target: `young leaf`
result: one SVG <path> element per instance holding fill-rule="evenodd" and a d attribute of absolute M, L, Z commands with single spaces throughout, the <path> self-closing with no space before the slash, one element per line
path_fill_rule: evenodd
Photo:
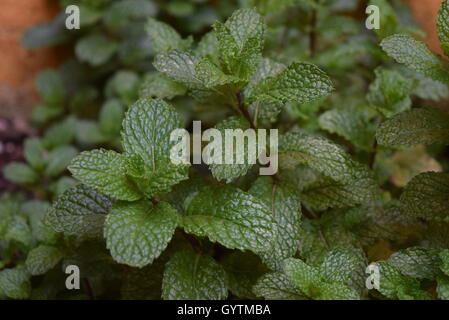
<path fill-rule="evenodd" d="M 29 251 L 25 264 L 29 273 L 34 276 L 37 275 L 42 275 L 56 266 L 63 256 L 63 252 L 59 249 L 55 247 L 46 245 L 41 245 Z"/>
<path fill-rule="evenodd" d="M 381 43 L 382 48 L 389 56 L 393 58 L 399 63 L 405 64 L 407 67 L 435 80 L 446 82 L 449 82 L 449 70 L 447 67 L 446 63 L 430 51 L 426 44 L 416 40 L 411 36 L 404 34 L 396 34 L 384 39 Z"/>
<path fill-rule="evenodd" d="M 261 59 L 261 54 L 264 44 L 264 36 L 265 26 L 262 17 L 257 13 L 255 9 L 241 9 L 234 12 L 232 16 L 223 24 L 218 22 L 213 25 L 218 40 L 221 56 L 226 66 L 228 72 L 244 81 L 248 81 L 250 77 L 256 69 Z"/>
<path fill-rule="evenodd" d="M 163 278 L 162 291 L 162 298 L 166 300 L 216 300 L 225 299 L 228 293 L 225 283 L 225 271 L 214 259 L 207 255 L 196 254 L 188 251 L 183 251 L 174 254 L 166 265 Z"/>
<path fill-rule="evenodd" d="M 142 267 L 149 264 L 162 253 L 170 241 L 178 224 L 178 213 L 167 203 L 161 202 L 155 205 L 151 204 L 149 200 L 142 200 L 137 202 L 117 202 L 111 209 L 106 218 L 104 232 L 108 248 L 115 261 L 121 264 L 126 264 L 135 267 Z"/>
<path fill-rule="evenodd" d="M 169 25 L 158 21 L 152 18 L 149 18 L 145 26 L 145 30 L 151 41 L 154 49 L 158 53 L 162 53 L 170 51 L 174 49 L 185 50 L 191 46 L 192 42 L 192 38 L 190 38 L 183 40 L 179 34 Z"/>
<path fill-rule="evenodd" d="M 397 115 L 381 124 L 376 133 L 377 140 L 379 144 L 392 147 L 403 146 L 410 146 L 418 144 L 425 144 L 442 143 L 449 144 L 449 114 L 447 111 L 435 108 L 422 108 L 420 109 L 414 109 Z"/>
<path fill-rule="evenodd" d="M 174 108 L 161 100 L 144 99 L 140 99 L 133 105 L 127 113 L 123 122 L 122 141 L 126 156 L 130 161 L 129 175 L 133 178 L 148 197 L 158 194 L 170 191 L 171 187 L 179 182 L 188 178 L 188 164 L 173 164 L 170 158 L 170 152 L 177 142 L 171 140 L 171 133 L 176 129 L 180 127 L 180 119 L 178 114 Z"/>
<path fill-rule="evenodd" d="M 299 63 L 295 62 L 283 71 L 274 76 L 271 76 L 262 80 L 252 89 L 250 98 L 248 96 L 249 102 L 258 101 L 263 101 L 283 103 L 289 102 L 306 103 L 328 95 L 333 89 L 332 83 L 329 77 L 315 65 L 308 63 Z"/>
<path fill-rule="evenodd" d="M 81 184 L 68 190 L 61 196 L 57 200 L 49 211 L 46 218 L 49 225 L 58 232 L 63 232 L 67 235 L 83 235 L 89 237 L 95 237 L 101 234 L 105 217 L 112 205 L 112 200 L 108 197 L 100 193 L 85 185 Z"/>
<path fill-rule="evenodd" d="M 389 117 L 411 108 L 411 100 L 410 95 L 414 87 L 414 82 L 408 78 L 403 77 L 398 71 L 379 68 L 375 69 L 376 79 L 370 86 L 369 91 L 367 96 L 368 102 L 378 109 L 384 116 Z"/>
<path fill-rule="evenodd" d="M 242 117 L 232 116 L 217 124 L 214 128 L 219 130 L 221 134 L 222 140 L 221 148 L 222 152 L 219 156 L 221 157 L 221 164 L 210 164 L 209 167 L 214 177 L 218 180 L 224 180 L 229 183 L 241 176 L 245 175 L 254 164 L 248 161 L 248 154 L 249 146 L 248 139 L 242 134 L 243 141 L 240 141 L 237 136 L 233 141 L 233 153 L 229 154 L 225 152 L 225 130 L 234 130 L 239 129 L 245 132 L 250 126 L 247 120 Z M 234 164 L 226 164 L 223 155 L 226 157 L 232 156 L 234 160 Z M 236 163 L 240 156 L 244 162 L 241 164 Z M 243 153 L 238 154 L 237 146 L 242 147 L 240 149 Z M 256 149 L 254 153 L 257 153 Z"/>
<path fill-rule="evenodd" d="M 258 252 L 266 250 L 270 247 L 276 232 L 276 224 L 268 209 L 263 202 L 251 195 L 238 189 L 227 186 L 215 186 L 205 188 L 197 193 L 186 206 L 186 214 L 183 218 L 182 225 L 185 231 L 200 237 L 208 237 L 211 242 L 218 242 L 229 248 L 236 248 L 242 250 L 251 250 L 254 252 Z"/>
<path fill-rule="evenodd" d="M 74 177 L 84 183 L 108 195 L 120 200 L 134 201 L 139 199 L 143 196 L 136 186 L 127 175 L 128 166 L 128 162 L 125 156 L 116 152 L 111 150 L 98 149 L 90 151 L 84 151 L 74 158 L 68 168 Z"/>
<path fill-rule="evenodd" d="M 414 217 L 420 217 L 428 220 L 437 219 L 446 219 L 449 214 L 449 202 L 447 201 L 449 194 L 449 173 L 441 173 L 427 172 L 415 176 L 406 186 L 400 198 L 401 201 L 405 206 L 404 212 Z"/>

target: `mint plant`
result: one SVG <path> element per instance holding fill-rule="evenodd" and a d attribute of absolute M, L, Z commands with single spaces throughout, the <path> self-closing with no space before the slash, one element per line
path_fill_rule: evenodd
<path fill-rule="evenodd" d="M 0 296 L 9 299 L 305 299 L 328 300 L 391 299 L 449 299 L 449 260 L 446 145 L 449 140 L 448 112 L 438 105 L 449 97 L 446 62 L 416 39 L 422 32 L 411 22 L 407 8 L 398 1 L 370 1 L 384 13 L 380 29 L 372 33 L 364 29 L 364 21 L 343 14 L 341 10 L 357 10 L 357 1 L 241 1 L 239 10 L 227 2 L 212 10 L 213 19 L 199 19 L 203 11 L 198 4 L 158 4 L 164 14 L 156 19 L 156 1 L 140 1 L 139 12 L 126 1 L 83 1 L 89 34 L 81 36 L 74 47 L 78 62 L 94 71 L 94 79 L 71 91 L 62 85 L 64 71 L 43 71 L 37 85 L 45 106 L 36 108 L 32 121 L 43 129 L 42 138 L 29 138 L 25 143 L 25 163 L 11 163 L 4 170 L 5 177 L 21 185 L 23 192 L 3 195 L 0 201 Z M 195 133 L 195 121 L 201 121 L 202 129 L 217 129 L 221 135 L 232 129 L 255 130 L 260 141 L 262 129 L 275 129 L 278 133 L 278 151 L 267 147 L 266 154 L 276 155 L 280 168 L 271 175 L 260 175 L 261 163 L 212 163 L 174 162 L 171 156 L 179 142 L 171 137 L 178 128 Z M 129 28 L 135 22 L 136 33 L 151 44 L 151 53 L 127 54 Z M 80 291 L 65 288 L 66 266 L 78 266 L 82 282 Z M 437 25 L 443 50 L 446 50 L 446 24 L 449 1 L 443 1 Z M 200 157 L 206 142 L 196 146 L 192 136 L 193 158 Z M 67 37 L 51 31 L 55 38 L 49 44 Z M 213 26 L 203 30 L 204 20 Z M 62 177 L 66 168 L 72 177 Z M 53 30 L 54 25 L 38 27 Z M 32 32 L 24 37 L 33 41 Z M 235 148 L 228 153 L 237 157 Z"/>

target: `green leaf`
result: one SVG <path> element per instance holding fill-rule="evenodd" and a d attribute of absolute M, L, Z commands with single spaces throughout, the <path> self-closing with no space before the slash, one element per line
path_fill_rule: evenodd
<path fill-rule="evenodd" d="M 74 177 L 84 183 L 96 189 L 101 192 L 120 200 L 134 201 L 139 199 L 143 196 L 132 181 L 127 175 L 128 165 L 128 159 L 123 155 L 111 150 L 97 149 L 99 150 L 85 151 L 74 158 L 68 168 Z"/>
<path fill-rule="evenodd" d="M 66 145 L 71 143 L 75 135 L 76 122 L 75 118 L 70 116 L 62 121 L 57 122 L 49 127 L 46 131 L 42 140 L 43 145 L 47 150 L 51 150 L 59 146 Z"/>
<path fill-rule="evenodd" d="M 162 54 L 157 55 L 153 63 L 154 67 L 159 71 L 165 74 L 170 78 L 175 81 L 180 82 L 191 88 L 202 88 L 202 81 L 198 77 L 196 73 L 195 66 L 199 59 L 188 52 L 185 52 L 177 50 L 172 50 L 172 51 Z"/>
<path fill-rule="evenodd" d="M 217 37 L 221 56 L 226 66 L 227 72 L 247 82 L 256 69 L 260 61 L 264 43 L 264 38 L 265 26 L 262 17 L 257 13 L 255 9 L 238 9 L 224 24 L 217 22 L 213 25 Z"/>
<path fill-rule="evenodd" d="M 44 148 L 43 148 L 41 140 L 37 138 L 27 138 L 24 143 L 24 156 L 27 161 L 33 168 L 37 170 L 41 170 L 45 167 L 46 163 L 45 152 Z"/>
<path fill-rule="evenodd" d="M 449 300 L 449 278 L 447 277 L 442 277 L 437 279 L 437 286 L 436 290 L 439 298 L 443 300 Z"/>
<path fill-rule="evenodd" d="M 121 124 L 124 116 L 124 112 L 123 107 L 119 100 L 114 99 L 110 99 L 105 102 L 102 107 L 100 111 L 99 118 L 99 125 L 102 132 L 110 136 L 114 136 L 119 134 L 121 128 Z"/>
<path fill-rule="evenodd" d="M 117 50 L 118 45 L 115 41 L 101 34 L 91 34 L 80 39 L 76 44 L 75 48 L 75 52 L 79 60 L 88 63 L 92 66 L 99 66 L 107 62 L 114 54 Z"/>
<path fill-rule="evenodd" d="M 121 293 L 124 300 L 157 300 L 161 299 L 161 293 L 162 279 L 164 264 L 159 259 L 151 265 L 143 268 L 131 268 L 125 273 L 121 288 Z"/>
<path fill-rule="evenodd" d="M 365 273 L 368 262 L 363 251 L 361 249 L 351 248 L 337 248 L 329 252 L 324 259 L 319 268 L 320 276 L 327 281 L 332 283 L 337 282 L 345 284 L 361 293 L 365 287 L 366 273 Z"/>
<path fill-rule="evenodd" d="M 145 30 L 151 41 L 154 49 L 158 53 L 162 53 L 170 51 L 174 49 L 185 50 L 189 48 L 193 42 L 191 37 L 187 39 L 183 40 L 179 34 L 169 25 L 158 21 L 152 18 L 149 18 L 145 26 Z"/>
<path fill-rule="evenodd" d="M 248 98 L 250 102 L 262 100 L 263 101 L 283 103 L 289 102 L 306 103 L 328 95 L 333 89 L 332 83 L 329 77 L 315 65 L 308 63 L 301 63 L 295 62 L 283 71 L 273 76 L 268 77 L 262 80 L 255 86 L 251 92 L 251 96 Z"/>
<path fill-rule="evenodd" d="M 355 202 L 372 202 L 378 197 L 379 189 L 369 169 L 363 165 L 352 160 L 347 153 L 338 146 L 323 138 L 299 132 L 291 132 L 281 136 L 279 143 L 279 162 L 281 167 L 293 168 L 299 164 L 305 164 L 314 170 L 320 172 L 328 178 L 308 187 L 315 192 L 322 192 L 322 196 L 329 199 L 330 203 L 339 202 L 331 199 L 336 195 L 344 193 L 347 198 Z M 339 189 L 340 187 L 352 184 L 352 190 L 344 191 Z M 356 193 L 351 196 L 351 192 Z"/>
<path fill-rule="evenodd" d="M 418 144 L 425 144 L 442 143 L 449 144 L 449 114 L 447 111 L 435 108 L 422 108 L 420 109 L 414 109 L 397 115 L 381 124 L 376 133 L 377 140 L 379 144 L 392 147 L 403 146 L 410 146 Z"/>
<path fill-rule="evenodd" d="M 225 283 L 225 272 L 219 264 L 214 261 L 210 256 L 206 255 L 197 254 L 187 251 L 183 251 L 174 254 L 166 265 L 164 273 L 162 289 L 162 298 L 166 300 L 216 300 L 225 299 L 228 293 Z"/>
<path fill-rule="evenodd" d="M 359 294 L 352 288 L 340 282 L 330 282 L 323 278 L 319 270 L 309 265 L 298 259 L 289 258 L 284 261 L 284 271 L 288 277 L 298 289 L 305 293 L 309 297 L 315 300 L 356 300 L 360 299 Z"/>
<path fill-rule="evenodd" d="M 66 191 L 58 198 L 49 211 L 46 218 L 49 225 L 58 232 L 63 232 L 67 235 L 75 235 L 91 237 L 96 237 L 102 234 L 102 230 L 105 217 L 112 205 L 112 199 L 100 193 L 85 185 L 81 184 Z"/>
<path fill-rule="evenodd" d="M 434 280 L 440 273 L 439 266 L 440 261 L 438 255 L 438 251 L 434 249 L 421 248 L 417 247 L 411 247 L 399 251 L 393 254 L 388 258 L 387 262 L 392 265 L 398 268 L 404 276 L 405 275 L 410 276 L 414 278 Z"/>
<path fill-rule="evenodd" d="M 32 238 L 36 241 L 40 243 L 51 244 L 57 244 L 60 237 L 52 228 L 45 223 L 45 218 L 47 213 L 51 206 L 49 202 L 38 200 L 31 200 L 21 205 L 20 211 L 27 216 L 31 230 Z"/>
<path fill-rule="evenodd" d="M 21 40 L 21 44 L 25 47 L 29 49 L 34 49 L 48 47 L 57 45 L 65 42 L 70 38 L 69 33 L 65 25 L 65 23 L 67 16 L 64 12 L 60 12 L 54 19 L 48 23 L 43 23 L 35 25 L 25 31 L 23 35 Z"/>
<path fill-rule="evenodd" d="M 446 55 L 449 55 L 449 5 L 448 1 L 442 1 L 440 9 L 438 15 L 437 22 L 438 36 L 440 41 L 441 47 Z"/>
<path fill-rule="evenodd" d="M 370 118 L 368 111 L 360 108 L 339 108 L 327 111 L 319 117 L 319 124 L 321 128 L 328 131 L 328 132 L 338 134 L 354 144 L 358 148 L 368 151 L 372 150 L 374 140 L 375 126 L 369 122 Z"/>
<path fill-rule="evenodd" d="M 176 96 L 180 96 L 186 94 L 186 87 L 180 83 L 175 82 L 170 79 L 164 74 L 157 72 L 152 72 L 146 74 L 142 83 L 140 87 L 139 94 L 141 98 L 149 98 L 172 99 Z"/>
<path fill-rule="evenodd" d="M 5 269 L 0 272 L 0 297 L 2 294 L 8 297 L 14 299 L 27 299 L 31 292 L 31 284 L 29 280 L 29 274 L 24 266 L 19 266 L 12 269 Z"/>
<path fill-rule="evenodd" d="M 411 69 L 416 71 L 432 79 L 445 82 L 449 82 L 449 75 L 446 63 L 433 53 L 429 49 L 425 43 L 416 40 L 411 36 L 404 34 L 396 34 L 384 39 L 381 43 L 382 49 L 391 57 L 395 59 L 399 63 L 404 64 Z"/>
<path fill-rule="evenodd" d="M 220 131 L 221 135 L 221 152 L 215 149 L 213 158 L 215 159 L 215 153 L 219 153 L 217 158 L 221 156 L 221 164 L 212 163 L 208 165 L 213 175 L 218 181 L 225 180 L 228 184 L 241 176 L 245 175 L 254 164 L 248 161 L 248 153 L 249 147 L 248 139 L 245 139 L 243 134 L 250 126 L 247 120 L 242 117 L 232 116 L 217 124 L 214 128 Z M 225 152 L 225 131 L 229 129 L 232 130 L 242 130 L 242 135 L 237 135 L 233 140 L 233 151 L 232 155 L 234 164 L 226 164 L 223 155 L 227 157 L 231 155 Z M 256 150 L 254 150 L 255 160 L 257 159 Z M 242 153 L 238 153 L 237 151 L 243 151 Z M 242 138 L 241 142 L 239 138 Z M 239 149 L 236 149 L 238 145 Z M 237 163 L 241 161 L 241 164 Z"/>
<path fill-rule="evenodd" d="M 275 183 L 271 177 L 261 177 L 254 182 L 249 192 L 263 201 L 270 210 L 277 223 L 277 231 L 271 248 L 263 252 L 259 253 L 264 263 L 273 270 L 280 270 L 282 267 L 282 261 L 287 258 L 293 257 L 296 253 L 300 244 L 300 231 L 301 205 L 295 189 L 290 186 L 283 183 Z"/>
<path fill-rule="evenodd" d="M 131 159 L 130 167 L 128 172 L 139 187 L 148 197 L 170 191 L 171 187 L 179 182 L 188 178 L 188 168 L 190 164 L 173 164 L 170 158 L 170 151 L 178 142 L 171 139 L 171 133 L 180 127 L 180 119 L 176 110 L 162 100 L 140 99 L 133 105 L 127 113 L 123 122 L 122 139 L 123 146 L 127 157 Z"/>
<path fill-rule="evenodd" d="M 377 68 L 375 71 L 376 77 L 375 81 L 370 86 L 369 91 L 367 96 L 368 102 L 378 109 L 385 117 L 390 117 L 403 111 L 410 109 L 412 103 L 410 96 L 414 87 L 414 81 L 408 78 L 403 77 L 399 72 L 393 70 L 389 70 L 381 68 Z"/>
<path fill-rule="evenodd" d="M 439 258 L 441 259 L 441 263 L 440 268 L 445 274 L 449 276 L 449 250 L 444 250 L 439 253 Z"/>
<path fill-rule="evenodd" d="M 263 202 L 251 195 L 238 189 L 227 186 L 215 186 L 205 188 L 192 197 L 186 207 L 186 214 L 183 218 L 182 225 L 186 232 L 201 237 L 208 237 L 211 242 L 218 242 L 231 249 L 236 248 L 242 250 L 248 249 L 257 252 L 263 251 L 269 249 L 276 232 L 276 224 L 268 209 Z"/>
<path fill-rule="evenodd" d="M 66 170 L 66 168 L 70 163 L 72 159 L 76 156 L 78 152 L 77 149 L 72 146 L 60 146 L 51 151 L 48 155 L 48 162 L 44 172 L 46 176 L 53 177 L 57 176 Z"/>
<path fill-rule="evenodd" d="M 374 266 L 378 268 L 380 277 L 379 280 L 379 287 L 378 291 L 390 299 L 409 300 L 425 300 L 430 299 L 430 295 L 421 289 L 419 281 L 413 278 L 401 274 L 400 269 L 384 261 L 374 264 Z"/>
<path fill-rule="evenodd" d="M 438 219 L 447 219 L 449 215 L 449 204 L 448 200 L 449 192 L 449 173 L 443 173 L 427 172 L 415 176 L 406 186 L 400 198 L 405 207 L 404 212 L 411 216 L 423 218 L 427 220 Z"/>
<path fill-rule="evenodd" d="M 62 107 L 62 103 L 63 103 L 66 95 L 66 91 L 62 79 L 60 75 L 57 71 L 51 70 L 46 70 L 39 73 L 37 77 L 37 81 L 36 86 L 39 93 L 46 103 L 52 106 L 58 107 Z"/>
<path fill-rule="evenodd" d="M 292 282 L 287 275 L 278 271 L 274 272 L 268 273 L 259 278 L 257 282 L 253 288 L 254 294 L 259 297 L 262 297 L 268 300 L 289 300 L 304 299 L 304 295 Z"/>
<path fill-rule="evenodd" d="M 148 200 L 142 200 L 134 203 L 120 202 L 116 203 L 111 209 L 108 216 L 106 217 L 104 233 L 107 243 L 107 247 L 110 251 L 112 256 L 117 263 L 129 265 L 135 267 L 142 267 L 149 264 L 163 252 L 170 241 L 178 224 L 179 216 L 176 210 L 171 207 L 168 203 L 161 202 L 153 206 Z"/>
<path fill-rule="evenodd" d="M 29 273 L 34 276 L 39 275 L 43 275 L 48 271 L 55 267 L 62 258 L 64 253 L 59 249 L 55 247 L 46 245 L 41 245 L 29 251 L 25 264 Z"/>
<path fill-rule="evenodd" d="M 8 164 L 3 168 L 3 174 L 6 179 L 12 182 L 19 184 L 24 184 L 37 182 L 38 178 L 37 174 L 31 167 L 26 164 L 17 162 L 12 162 Z"/>

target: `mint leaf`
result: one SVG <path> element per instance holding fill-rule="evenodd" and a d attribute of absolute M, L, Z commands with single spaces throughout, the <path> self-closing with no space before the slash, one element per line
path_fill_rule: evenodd
<path fill-rule="evenodd" d="M 416 40 L 411 36 L 404 34 L 396 34 L 384 39 L 381 43 L 382 48 L 387 54 L 398 62 L 404 64 L 411 69 L 416 71 L 432 79 L 445 82 L 449 82 L 449 73 L 446 64 L 436 55 L 430 51 L 426 44 Z"/>
<path fill-rule="evenodd" d="M 150 39 L 154 49 L 158 53 L 162 53 L 170 51 L 174 49 L 186 50 L 191 46 L 192 42 L 192 38 L 190 38 L 183 40 L 179 34 L 170 26 L 162 22 L 160 22 L 152 18 L 148 18 L 145 28 L 146 32 Z"/>
<path fill-rule="evenodd" d="M 76 156 L 78 152 L 77 149 L 71 146 L 60 146 L 51 151 L 48 155 L 47 162 L 48 162 L 44 172 L 48 177 L 53 177 L 57 176 L 66 170 L 66 168 L 70 163 L 72 159 Z"/>
<path fill-rule="evenodd" d="M 162 288 L 162 298 L 165 300 L 214 300 L 226 299 L 228 293 L 225 283 L 225 273 L 221 266 L 211 257 L 207 255 L 196 254 L 188 251 L 184 251 L 174 254 L 166 265 L 164 273 Z"/>
<path fill-rule="evenodd" d="M 379 268 L 379 272 L 380 276 L 379 282 L 380 286 L 378 290 L 381 293 L 385 296 L 391 299 L 408 300 L 423 300 L 430 299 L 430 295 L 426 291 L 421 290 L 419 281 L 413 278 L 401 274 L 400 269 L 388 263 L 383 261 L 384 262 L 375 263 L 375 266 Z"/>
<path fill-rule="evenodd" d="M 176 145 L 177 141 L 171 141 L 171 133 L 176 129 L 180 127 L 180 119 L 178 114 L 174 108 L 161 100 L 144 99 L 140 99 L 133 105 L 127 113 L 123 122 L 122 141 L 126 156 L 130 161 L 128 173 L 139 186 L 142 191 L 149 197 L 158 194 L 170 191 L 171 187 L 179 182 L 188 178 L 188 164 L 173 164 L 170 158 L 170 151 Z"/>
<path fill-rule="evenodd" d="M 40 71 L 37 77 L 36 84 L 38 92 L 47 104 L 53 107 L 62 107 L 62 105 L 66 96 L 66 90 L 60 74 L 57 71 L 51 70 Z"/>
<path fill-rule="evenodd" d="M 378 143 L 382 145 L 394 147 L 401 146 L 409 146 L 418 144 L 449 143 L 449 114 L 447 111 L 435 108 L 423 108 L 419 109 L 414 109 L 397 115 L 381 124 L 377 131 L 376 135 Z"/>
<path fill-rule="evenodd" d="M 251 94 L 248 98 L 250 102 L 262 100 L 261 101 L 284 103 L 292 101 L 299 103 L 306 103 L 328 95 L 333 89 L 332 83 L 329 77 L 315 65 L 308 63 L 301 63 L 295 62 L 283 71 L 274 76 L 267 77 L 261 81 L 252 89 Z"/>
<path fill-rule="evenodd" d="M 236 248 L 242 250 L 251 250 L 255 252 L 259 252 L 269 249 L 276 232 L 276 224 L 268 209 L 263 202 L 251 195 L 238 189 L 227 186 L 215 186 L 205 188 L 197 193 L 186 205 L 186 215 L 183 216 L 182 225 L 186 232 L 201 237 L 208 237 L 211 242 L 218 242 L 229 248 Z"/>
<path fill-rule="evenodd" d="M 447 277 L 439 277 L 437 281 L 437 286 L 436 290 L 439 298 L 443 300 L 449 300 L 449 278 Z"/>
<path fill-rule="evenodd" d="M 337 134 L 345 138 L 358 148 L 368 151 L 371 151 L 373 146 L 375 130 L 375 126 L 369 122 L 371 117 L 368 111 L 360 108 L 351 108 L 345 107 L 331 110 L 324 112 L 319 118 L 319 124 L 321 128 L 328 131 L 328 132 Z"/>
<path fill-rule="evenodd" d="M 375 71 L 376 77 L 375 81 L 370 86 L 369 91 L 367 96 L 368 102 L 378 109 L 385 117 L 390 117 L 403 111 L 410 109 L 412 103 L 410 96 L 414 87 L 414 82 L 411 80 L 402 76 L 399 72 L 393 70 L 389 70 L 381 68 L 377 68 Z"/>
<path fill-rule="evenodd" d="M 449 275 L 449 250 L 444 250 L 439 253 L 439 258 L 441 259 L 441 263 L 440 268 L 446 275 Z"/>
<path fill-rule="evenodd" d="M 225 130 L 231 129 L 232 130 L 241 129 L 244 133 L 250 126 L 247 120 L 242 117 L 232 116 L 217 124 L 215 128 L 221 132 L 222 141 L 221 148 L 222 152 L 218 152 L 218 156 L 221 157 L 221 164 L 209 164 L 209 167 L 214 177 L 218 180 L 225 180 L 228 184 L 237 178 L 246 174 L 253 164 L 249 163 L 248 158 L 249 157 L 248 152 L 249 146 L 248 141 L 242 134 L 243 141 L 239 141 L 237 136 L 233 141 L 234 150 L 232 154 L 228 154 L 225 150 Z M 234 160 L 234 164 L 226 164 L 223 155 L 226 157 L 232 156 Z M 237 153 L 237 146 L 244 146 L 240 149 L 244 153 Z M 237 162 L 240 157 L 242 164 L 238 164 Z"/>
<path fill-rule="evenodd" d="M 388 258 L 387 262 L 392 265 L 400 269 L 402 274 L 413 277 L 414 278 L 434 280 L 440 273 L 439 267 L 440 259 L 439 261 L 438 251 L 434 249 L 421 248 L 417 247 L 412 247 L 398 251 Z"/>
<path fill-rule="evenodd" d="M 329 204 L 334 204 L 339 202 L 335 195 L 339 195 L 346 194 L 345 198 L 350 199 L 354 202 L 371 202 L 378 197 L 379 189 L 369 169 L 363 165 L 354 161 L 338 146 L 323 138 L 299 132 L 291 132 L 281 136 L 279 143 L 279 161 L 281 168 L 293 168 L 299 164 L 304 164 L 326 176 L 328 178 L 309 186 L 309 192 L 314 198 L 322 189 L 321 199 L 325 198 Z M 341 187 L 352 185 L 352 190 L 340 190 Z"/>
<path fill-rule="evenodd" d="M 46 218 L 49 225 L 58 232 L 63 232 L 68 235 L 77 235 L 91 237 L 95 237 L 101 234 L 105 217 L 109 210 L 112 204 L 112 200 L 108 197 L 100 193 L 85 185 L 80 184 L 68 190 L 61 196 L 57 200 L 49 211 Z"/>
<path fill-rule="evenodd" d="M 34 169 L 38 170 L 42 170 L 46 164 L 45 151 L 42 144 L 41 140 L 37 138 L 27 138 L 24 143 L 24 156 L 27 161 Z"/>
<path fill-rule="evenodd" d="M 272 215 L 277 223 L 277 231 L 274 240 L 270 249 L 259 253 L 263 262 L 267 264 L 272 270 L 280 270 L 282 267 L 282 261 L 287 258 L 293 257 L 297 251 L 300 244 L 300 232 L 301 204 L 294 188 L 282 183 L 275 183 L 271 177 L 261 177 L 254 182 L 249 192 L 263 201 L 270 210 Z"/>
<path fill-rule="evenodd" d="M 437 219 L 447 219 L 449 212 L 449 204 L 447 200 L 449 195 L 449 173 L 443 173 L 427 172 L 415 176 L 406 186 L 400 198 L 405 207 L 404 212 L 414 217 L 420 217 L 428 220 Z"/>
<path fill-rule="evenodd" d="M 106 134 L 109 136 L 114 136 L 119 134 L 121 127 L 122 120 L 124 116 L 124 109 L 122 105 L 119 100 L 114 99 L 110 99 L 104 103 L 100 111 L 99 118 L 99 127 L 101 130 L 101 132 Z"/>
<path fill-rule="evenodd" d="M 289 300 L 304 299 L 304 295 L 292 282 L 284 273 L 278 271 L 274 272 L 268 273 L 259 278 L 257 282 L 253 288 L 254 294 L 259 297 L 262 297 L 268 300 Z"/>
<path fill-rule="evenodd" d="M 55 247 L 46 245 L 41 245 L 29 251 L 25 264 L 29 273 L 34 276 L 44 274 L 51 269 L 56 266 L 63 256 L 63 252 L 59 249 Z"/>
<path fill-rule="evenodd" d="M 91 66 L 99 66 L 107 62 L 114 54 L 117 50 L 118 46 L 115 41 L 101 34 L 91 34 L 87 36 L 82 38 L 76 43 L 75 50 L 76 55 L 80 61 L 88 62 Z"/>
<path fill-rule="evenodd" d="M 284 271 L 288 277 L 295 285 L 301 291 L 307 296 L 315 300 L 357 300 L 361 298 L 355 290 L 339 281 L 329 281 L 322 277 L 319 270 L 309 265 L 298 259 L 289 258 L 284 261 Z"/>
<path fill-rule="evenodd" d="M 446 55 L 448 55 L 449 53 L 449 3 L 446 1 L 442 1 L 440 9 L 438 15 L 437 22 L 438 36 L 440 41 L 441 47 Z"/>
<path fill-rule="evenodd" d="M 3 174 L 7 180 L 19 184 L 25 184 L 37 182 L 38 178 L 37 174 L 31 167 L 26 164 L 17 162 L 12 162 L 8 164 L 3 168 Z"/>
<path fill-rule="evenodd" d="M 134 203 L 120 202 L 115 203 L 106 218 L 104 232 L 107 243 L 107 247 L 110 251 L 112 256 L 116 262 L 136 267 L 142 267 L 149 264 L 162 253 L 170 241 L 178 224 L 178 213 L 167 203 L 161 202 L 153 206 L 148 200 L 142 200 Z"/>
<path fill-rule="evenodd" d="M 221 56 L 227 68 L 227 72 L 247 82 L 256 69 L 261 58 L 261 54 L 264 44 L 264 35 L 265 27 L 262 17 L 253 9 L 241 9 L 234 12 L 232 16 L 223 24 L 218 22 L 213 25 L 218 40 Z"/>
<path fill-rule="evenodd" d="M 139 94 L 141 98 L 150 98 L 171 99 L 177 96 L 186 94 L 186 87 L 180 83 L 173 81 L 163 74 L 158 72 L 154 72 L 152 73 L 147 73 L 144 77 L 144 79 L 140 87 Z"/>
<path fill-rule="evenodd" d="M 31 292 L 31 284 L 29 280 L 30 276 L 24 266 L 18 266 L 12 269 L 5 269 L 0 272 L 0 296 L 4 295 L 10 298 L 15 299 L 27 299 Z"/>
<path fill-rule="evenodd" d="M 172 51 L 162 54 L 157 55 L 153 63 L 154 67 L 159 71 L 163 73 L 171 79 L 178 82 L 182 83 L 190 88 L 202 88 L 202 81 L 198 77 L 195 68 L 195 66 L 199 59 L 190 53 L 177 50 L 172 50 Z"/>
<path fill-rule="evenodd" d="M 142 195 L 135 185 L 127 175 L 127 165 L 128 161 L 125 156 L 114 151 L 110 150 L 98 149 L 99 150 L 85 151 L 74 158 L 68 168 L 74 177 L 85 184 L 94 188 L 103 193 L 121 200 L 133 201 L 142 198 Z"/>

